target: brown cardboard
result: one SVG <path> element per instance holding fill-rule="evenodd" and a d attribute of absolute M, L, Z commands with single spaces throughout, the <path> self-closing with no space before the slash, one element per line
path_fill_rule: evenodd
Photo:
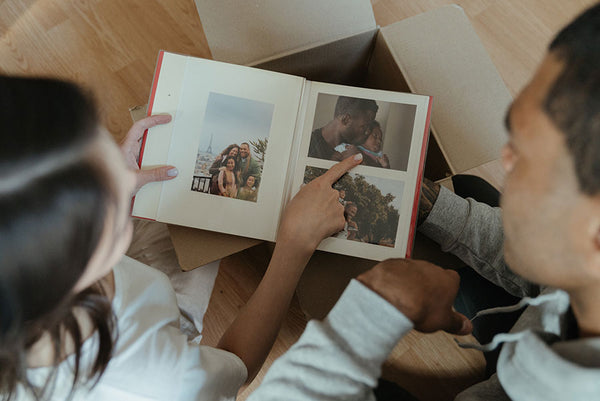
<path fill-rule="evenodd" d="M 300 2 L 289 0 L 256 0 L 252 2 L 238 2 L 234 0 L 196 0 L 197 7 L 215 60 L 238 63 L 303 76 L 311 80 L 339 83 L 400 91 L 410 91 L 434 96 L 432 119 L 434 134 L 430 144 L 425 176 L 435 179 L 475 167 L 496 157 L 504 140 L 501 115 L 510 101 L 509 94 L 463 11 L 458 6 L 448 6 L 393 24 L 380 30 L 376 30 L 369 0 L 315 0 Z M 298 294 L 303 309 L 312 316 L 322 316 L 335 301 L 350 279 L 376 262 L 318 252 L 311 260 L 299 285 Z M 183 269 L 187 270 L 251 246 L 248 239 L 181 227 L 170 227 L 173 243 Z M 456 267 L 461 264 L 456 259 L 440 253 L 437 245 L 418 237 L 413 254 L 415 258 L 428 259 L 445 266 Z M 333 14 L 346 22 L 333 26 L 325 23 Z"/>
<path fill-rule="evenodd" d="M 485 49 L 460 6 L 451 5 L 409 18 L 381 29 L 379 40 L 384 40 L 412 92 L 434 96 L 434 103 L 431 124 L 433 134 L 453 174 L 473 168 L 497 158 L 505 141 L 506 133 L 502 123 L 504 114 L 512 98 Z"/>
<path fill-rule="evenodd" d="M 250 1 L 228 0 L 195 0 L 196 6 L 214 59 L 242 65 L 251 65 L 263 63 L 274 56 L 278 58 L 282 55 L 297 53 L 304 49 L 313 47 L 319 43 L 333 42 L 339 39 L 376 28 L 372 7 L 368 0 L 257 0 Z"/>
<path fill-rule="evenodd" d="M 322 43 L 300 51 L 286 54 L 252 65 L 255 67 L 304 77 L 312 81 L 351 85 L 364 85 L 365 73 L 367 69 L 378 29 L 372 29 L 367 31 L 331 42 Z M 343 59 L 343 63 L 338 62 Z"/>
<path fill-rule="evenodd" d="M 242 237 L 226 234 L 169 224 L 168 227 L 173 244 L 177 243 L 176 253 L 179 264 L 183 271 L 188 271 L 198 267 L 249 248 L 263 242 L 260 240 Z"/>

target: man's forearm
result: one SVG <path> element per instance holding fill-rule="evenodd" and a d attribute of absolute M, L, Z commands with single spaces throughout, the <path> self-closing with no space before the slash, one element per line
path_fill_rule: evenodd
<path fill-rule="evenodd" d="M 381 373 L 381 366 L 399 339 L 413 328 L 412 323 L 392 305 L 357 281 L 353 280 L 329 315 L 323 322 L 311 321 L 299 341 L 285 354 L 274 363 L 260 386 L 248 400 L 279 400 L 284 399 L 305 400 L 326 399 L 331 400 L 364 401 L 375 400 L 372 392 Z"/>
<path fill-rule="evenodd" d="M 464 199 L 445 188 L 440 188 L 437 198 L 432 208 L 427 214 L 427 218 L 419 227 L 420 232 L 440 244 L 442 250 L 454 254 L 484 277 L 516 296 L 533 296 L 539 294 L 539 287 L 531 283 L 512 272 L 505 262 L 503 256 L 503 246 L 504 240 L 501 210 L 471 199 Z"/>

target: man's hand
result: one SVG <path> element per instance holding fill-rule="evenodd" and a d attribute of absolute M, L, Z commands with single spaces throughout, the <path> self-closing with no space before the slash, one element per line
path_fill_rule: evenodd
<path fill-rule="evenodd" d="M 343 158 L 346 158 L 356 154 L 360 153 L 360 151 L 357 146 L 350 144 L 346 144 L 345 147 L 345 149 L 341 154 Z"/>
<path fill-rule="evenodd" d="M 343 229 L 345 223 L 344 212 L 344 207 L 339 201 L 339 192 L 331 186 L 349 170 L 362 162 L 362 154 L 357 157 L 351 157 L 344 160 L 331 167 L 326 173 L 304 186 L 289 203 L 286 209 L 278 232 L 277 243 L 288 244 L 301 251 L 312 253 L 323 239 L 332 235 Z"/>
<path fill-rule="evenodd" d="M 129 168 L 137 172 L 137 181 L 134 194 L 144 185 L 151 182 L 169 180 L 175 178 L 179 171 L 173 166 L 163 166 L 152 169 L 142 170 L 139 167 L 139 158 L 141 145 L 141 141 L 146 130 L 157 125 L 171 122 L 171 115 L 157 115 L 148 117 L 135 122 L 120 145 L 120 147 Z"/>
<path fill-rule="evenodd" d="M 443 269 L 428 262 L 424 261 L 401 259 L 390 259 L 380 263 L 370 270 L 360 275 L 357 279 L 362 283 L 392 304 L 413 322 L 416 330 L 427 333 L 443 330 L 453 334 L 464 335 L 469 334 L 472 330 L 472 324 L 465 316 L 453 310 L 452 306 L 459 287 L 459 276 L 455 271 Z"/>

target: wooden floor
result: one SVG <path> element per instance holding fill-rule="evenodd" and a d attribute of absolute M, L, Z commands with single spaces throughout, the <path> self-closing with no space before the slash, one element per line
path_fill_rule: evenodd
<path fill-rule="evenodd" d="M 128 107 L 147 103 L 157 52 L 161 49 L 203 57 L 211 57 L 193 0 L 0 0 L 0 72 L 8 74 L 43 75 L 71 79 L 88 88 L 95 94 L 105 126 L 119 139 L 126 133 L 131 123 Z M 378 25 L 384 26 L 416 14 L 453 2 L 463 7 L 512 94 L 516 94 L 533 73 L 554 33 L 576 14 L 595 1 L 588 0 L 371 0 Z M 392 362 L 386 365 L 386 376 L 397 380 L 424 400 L 447 400 L 481 375 L 482 359 L 477 352 L 458 351 L 450 336 L 439 334 L 424 336 L 413 332 L 395 348 Z M 260 246 L 255 249 L 224 259 L 205 321 L 204 342 L 214 345 L 222 331 L 254 289 L 267 262 L 269 249 Z M 303 315 L 295 301 L 268 364 L 297 339 L 305 324 Z M 251 388 L 241 394 L 240 399 L 245 399 Z"/>

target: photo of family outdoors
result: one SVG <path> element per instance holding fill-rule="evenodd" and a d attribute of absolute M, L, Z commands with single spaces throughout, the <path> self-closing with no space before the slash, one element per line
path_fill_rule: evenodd
<path fill-rule="evenodd" d="M 339 161 L 351 155 L 362 153 L 364 166 L 368 166 L 403 171 L 407 171 L 416 109 L 415 105 L 389 102 L 319 93 L 316 105 L 308 153 L 308 157 L 329 160 Z"/>
<path fill-rule="evenodd" d="M 200 135 L 201 139 L 198 150 L 191 190 L 204 193 L 247 201 L 256 202 L 258 195 L 274 108 L 272 104 L 211 92 L 209 96 L 204 120 Z"/>
<path fill-rule="evenodd" d="M 400 217 L 399 213 L 404 185 L 402 181 L 393 180 L 352 173 L 347 173 L 333 187 L 339 191 L 339 201 L 345 208 L 345 214 L 346 222 L 343 230 L 334 236 L 337 238 L 391 247 L 395 247 L 397 229 Z M 303 183 L 306 184 L 323 174 L 328 170 L 306 165 Z"/>

